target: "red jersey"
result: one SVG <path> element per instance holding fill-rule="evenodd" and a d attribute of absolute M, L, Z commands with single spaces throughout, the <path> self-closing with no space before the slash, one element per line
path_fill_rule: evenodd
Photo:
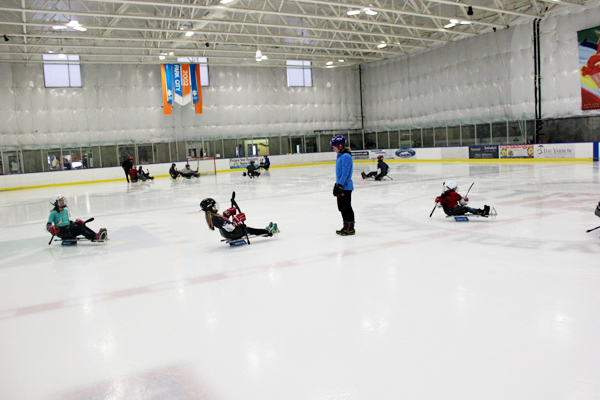
<path fill-rule="evenodd" d="M 446 191 L 440 196 L 436 198 L 436 202 L 439 202 L 445 208 L 452 209 L 461 205 L 460 201 L 463 197 L 455 191 Z"/>
<path fill-rule="evenodd" d="M 129 170 L 128 174 L 129 174 L 131 178 L 138 178 L 138 170 L 134 168 L 133 168 Z"/>

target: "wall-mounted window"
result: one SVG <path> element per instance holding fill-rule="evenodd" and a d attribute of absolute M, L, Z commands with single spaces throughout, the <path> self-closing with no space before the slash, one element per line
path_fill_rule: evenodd
<path fill-rule="evenodd" d="M 49 88 L 56 87 L 82 87 L 81 71 L 80 62 L 79 64 L 80 57 L 77 55 L 51 54 L 42 55 L 45 87 Z"/>
<path fill-rule="evenodd" d="M 287 69 L 287 79 L 288 87 L 312 87 L 312 80 L 311 61 L 286 61 Z"/>
<path fill-rule="evenodd" d="M 205 57 L 178 57 L 177 60 L 180 63 L 185 63 L 200 64 L 200 78 L 202 87 L 209 86 L 208 63 L 207 65 L 208 59 Z"/>

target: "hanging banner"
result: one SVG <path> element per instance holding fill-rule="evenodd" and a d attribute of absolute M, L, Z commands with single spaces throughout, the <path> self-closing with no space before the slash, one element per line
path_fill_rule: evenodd
<path fill-rule="evenodd" d="M 191 89 L 192 99 L 195 109 L 195 114 L 202 114 L 202 94 L 201 89 L 200 68 L 200 64 L 190 64 L 191 85 Z"/>
<path fill-rule="evenodd" d="M 599 45 L 600 37 L 600 27 L 596 27 L 577 32 L 578 38 L 580 81 L 582 101 L 582 110 L 600 109 L 600 49 Z"/>
<path fill-rule="evenodd" d="M 196 64 L 161 64 L 161 72 L 163 91 L 163 98 L 165 106 L 165 115 L 172 115 L 172 106 L 173 102 L 183 106 L 193 102 L 196 114 L 202 114 L 202 102 L 200 76 L 200 65 Z"/>
<path fill-rule="evenodd" d="M 172 80 L 167 77 L 172 76 L 171 67 L 169 64 L 161 64 L 161 73 L 162 83 L 164 110 L 164 115 L 172 115 L 172 105 L 173 99 Z"/>

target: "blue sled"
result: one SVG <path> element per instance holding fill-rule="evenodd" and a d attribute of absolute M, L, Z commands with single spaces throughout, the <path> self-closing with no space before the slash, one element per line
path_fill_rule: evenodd
<path fill-rule="evenodd" d="M 464 216 L 454 216 L 455 221 L 463 222 L 467 222 L 469 221 L 468 217 Z"/>
<path fill-rule="evenodd" d="M 240 246 L 248 244 L 246 243 L 248 242 L 244 239 L 239 239 L 237 240 L 231 241 L 229 242 L 230 246 Z"/>

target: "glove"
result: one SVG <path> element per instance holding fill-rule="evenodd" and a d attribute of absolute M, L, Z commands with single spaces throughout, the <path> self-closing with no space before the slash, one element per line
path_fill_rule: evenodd
<path fill-rule="evenodd" d="M 435 201 L 436 203 L 440 203 L 441 202 L 441 198 L 439 196 L 437 197 L 436 197 Z"/>
<path fill-rule="evenodd" d="M 234 216 L 233 219 L 233 220 L 236 225 L 240 225 L 241 224 L 245 221 L 246 221 L 246 217 L 244 213 L 240 213 L 240 214 Z"/>
<path fill-rule="evenodd" d="M 85 222 L 83 220 L 77 219 L 76 218 L 75 224 L 81 225 L 85 225 Z"/>
<path fill-rule="evenodd" d="M 60 228 L 56 226 L 50 225 L 48 225 L 47 228 L 48 232 L 52 234 L 52 236 L 57 236 L 60 232 Z"/>
<path fill-rule="evenodd" d="M 343 194 L 343 185 L 335 183 L 333 190 L 333 196 L 338 197 L 342 196 Z"/>
<path fill-rule="evenodd" d="M 468 197 L 465 197 L 463 198 L 465 202 L 466 204 L 469 200 Z"/>
<path fill-rule="evenodd" d="M 232 208 L 229 208 L 223 212 L 223 216 L 227 217 L 227 218 L 231 216 L 236 215 L 237 211 L 235 207 L 230 207 Z"/>

